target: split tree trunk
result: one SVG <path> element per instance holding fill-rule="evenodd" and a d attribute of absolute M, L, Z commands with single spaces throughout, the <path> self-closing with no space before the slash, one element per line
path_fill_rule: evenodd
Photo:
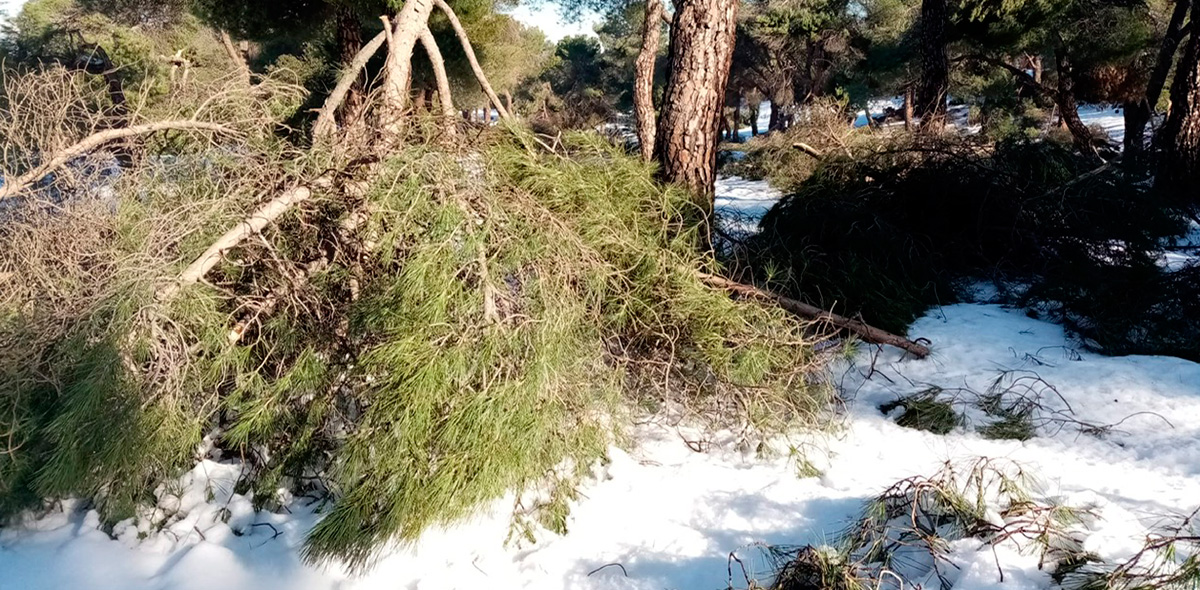
<path fill-rule="evenodd" d="M 660 172 L 665 180 L 685 185 L 694 192 L 699 206 L 706 219 L 711 215 L 713 187 L 716 173 L 717 131 L 725 96 L 733 53 L 738 0 L 680 0 L 677 6 L 670 37 L 670 75 L 666 87 L 656 140 L 656 153 L 662 165 Z"/>
<path fill-rule="evenodd" d="M 495 106 L 500 117 L 507 119 L 510 118 L 510 114 L 503 106 L 498 96 L 488 81 L 477 59 L 465 30 L 451 7 L 442 0 L 433 0 L 437 6 L 445 15 L 451 24 L 462 45 L 464 51 L 479 83 L 490 101 Z M 490 112 L 486 118 L 490 120 Z"/>
<path fill-rule="evenodd" d="M 1171 107 L 1167 120 L 1161 131 L 1160 142 L 1163 151 L 1155 183 L 1194 202 L 1200 182 L 1200 30 L 1195 30 L 1196 24 L 1200 24 L 1200 1 L 1193 0 L 1190 19 L 1193 29 L 1177 66 L 1170 93 Z"/>
<path fill-rule="evenodd" d="M 641 46 L 635 62 L 634 103 L 635 120 L 638 136 L 641 156 L 646 161 L 652 161 L 654 154 L 657 121 L 653 100 L 654 69 L 659 47 L 663 13 L 663 6 L 661 0 L 646 0 Z"/>
<path fill-rule="evenodd" d="M 408 88 L 412 73 L 412 57 L 413 51 L 422 31 L 426 30 L 429 17 L 434 7 L 434 0 L 407 0 L 400 11 L 392 20 L 388 35 L 389 48 L 381 98 L 381 127 L 388 136 L 397 137 L 401 131 L 401 123 L 408 100 Z"/>
<path fill-rule="evenodd" d="M 922 0 L 920 19 L 920 38 L 922 73 L 916 93 L 916 114 L 921 118 L 920 125 L 922 129 L 940 132 L 944 129 L 946 112 L 945 102 L 949 91 L 949 60 L 947 48 L 946 30 L 948 18 L 947 0 Z"/>
<path fill-rule="evenodd" d="M 447 133 L 453 134 L 455 129 L 455 119 L 456 112 L 453 104 L 450 85 L 447 76 L 443 57 L 430 30 L 426 27 L 421 33 L 420 40 L 430 62 L 434 73 L 443 121 Z"/>
<path fill-rule="evenodd" d="M 1190 0 L 1176 0 L 1173 12 L 1160 46 L 1156 62 L 1148 81 L 1145 95 L 1141 100 L 1124 104 L 1125 131 L 1124 142 L 1124 162 L 1130 167 L 1141 167 L 1145 162 L 1145 133 L 1165 85 L 1176 54 L 1185 34 L 1184 25 L 1191 2 Z"/>

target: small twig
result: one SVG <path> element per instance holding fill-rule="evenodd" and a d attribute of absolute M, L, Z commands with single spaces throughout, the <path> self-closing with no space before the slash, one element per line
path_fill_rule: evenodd
<path fill-rule="evenodd" d="M 629 577 L 627 572 L 625 568 L 622 564 L 613 562 L 615 563 L 609 563 L 601 566 L 587 573 L 587 578 L 594 574 L 606 568 L 611 567 L 615 567 L 620 568 L 622 572 L 625 577 Z"/>

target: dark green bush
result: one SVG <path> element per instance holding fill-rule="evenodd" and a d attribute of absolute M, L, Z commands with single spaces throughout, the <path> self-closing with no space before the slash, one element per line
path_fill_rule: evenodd
<path fill-rule="evenodd" d="M 902 137 L 857 158 L 829 156 L 811 176 L 764 217 L 761 232 L 742 251 L 755 278 L 822 307 L 865 318 L 883 328 L 900 332 L 929 306 L 958 300 L 968 281 L 993 280 L 1002 285 L 1028 287 L 1019 303 L 1054 302 L 1053 311 L 1106 350 L 1180 353 L 1179 328 L 1162 342 L 1149 323 L 1170 323 L 1195 304 L 1167 309 L 1187 291 L 1200 291 L 1190 273 L 1165 274 L 1155 263 L 1161 241 L 1184 230 L 1186 217 L 1167 200 L 1114 166 L 1103 165 L 1055 142 L 1012 139 L 992 145 L 967 139 L 921 140 Z"/>

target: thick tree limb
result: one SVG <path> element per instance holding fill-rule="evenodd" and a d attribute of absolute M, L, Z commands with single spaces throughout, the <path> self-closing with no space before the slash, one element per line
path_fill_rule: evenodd
<path fill-rule="evenodd" d="M 898 335 L 874 327 L 859 321 L 826 311 L 811 305 L 748 285 L 706 273 L 699 273 L 701 280 L 710 286 L 727 290 L 741 295 L 773 302 L 787 311 L 811 319 L 828 323 L 839 328 L 852 332 L 867 342 L 878 344 L 885 344 L 900 348 L 919 358 L 926 358 L 931 351 L 925 346 Z"/>
<path fill-rule="evenodd" d="M 634 98 L 635 119 L 640 151 L 643 159 L 648 162 L 653 160 L 657 125 L 657 118 L 653 102 L 653 88 L 655 64 L 659 48 L 661 29 L 659 21 L 663 14 L 662 0 L 646 0 L 641 45 L 635 63 Z"/>
<path fill-rule="evenodd" d="M 4 185 L 0 189 L 0 200 L 13 197 L 26 190 L 33 184 L 74 158 L 97 148 L 106 143 L 125 138 L 166 130 L 203 130 L 232 135 L 238 132 L 222 125 L 208 122 L 189 120 L 176 120 L 151 123 L 107 130 L 92 134 L 79 142 L 53 155 L 49 160 L 17 178 L 5 179 Z"/>
<path fill-rule="evenodd" d="M 497 110 L 501 117 L 506 119 L 511 118 L 510 113 L 505 109 L 498 96 L 488 81 L 477 59 L 465 30 L 451 7 L 443 0 L 435 0 L 435 5 L 446 15 L 461 43 L 470 64 L 483 90 Z"/>
<path fill-rule="evenodd" d="M 819 150 L 804 142 L 795 142 L 792 147 L 801 151 L 815 158 L 819 159 L 823 157 L 823 153 Z"/>
<path fill-rule="evenodd" d="M 203 253 L 183 271 L 175 282 L 159 291 L 158 296 L 159 301 L 167 301 L 181 290 L 200 281 L 223 257 L 226 252 L 235 247 L 248 237 L 259 232 L 294 205 L 309 198 L 312 190 L 305 186 L 298 186 L 287 190 L 256 210 L 247 218 L 221 236 Z"/>
<path fill-rule="evenodd" d="M 445 69 L 444 60 L 431 31 L 427 27 L 421 32 L 420 41 L 433 68 L 444 123 L 447 133 L 453 134 L 455 129 L 456 112 L 452 100 L 451 89 Z"/>
<path fill-rule="evenodd" d="M 358 52 L 342 75 L 334 89 L 326 100 L 319 113 L 313 128 L 314 137 L 326 137 L 335 129 L 335 115 L 337 110 L 345 100 L 348 93 L 362 70 L 370 59 L 386 41 L 390 30 L 386 25 L 384 30 L 377 35 Z"/>
<path fill-rule="evenodd" d="M 246 87 L 252 85 L 251 71 L 244 55 L 239 49 L 235 47 L 229 34 L 223 29 L 218 29 L 218 35 L 219 39 L 226 53 L 238 72 L 239 78 Z"/>

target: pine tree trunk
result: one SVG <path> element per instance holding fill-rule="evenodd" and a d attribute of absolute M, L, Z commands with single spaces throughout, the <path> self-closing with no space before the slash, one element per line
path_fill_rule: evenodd
<path fill-rule="evenodd" d="M 749 121 L 751 131 L 751 136 L 756 137 L 759 133 L 758 121 L 759 111 L 759 106 L 748 107 Z"/>
<path fill-rule="evenodd" d="M 946 30 L 948 18 L 947 0 L 922 0 L 920 19 L 920 40 L 922 73 L 916 93 L 916 113 L 920 118 L 920 128 L 937 132 L 944 130 L 946 110 L 945 102 L 949 91 L 949 60 L 947 48 Z"/>
<path fill-rule="evenodd" d="M 1124 163 L 1131 168 L 1138 168 L 1145 163 L 1145 138 L 1146 128 L 1154 113 L 1174 61 L 1174 57 L 1185 34 L 1184 25 L 1191 2 L 1187 0 L 1176 0 L 1174 9 L 1160 46 L 1156 62 L 1148 81 L 1145 96 L 1141 101 L 1126 103 L 1125 111 Z"/>
<path fill-rule="evenodd" d="M 913 131 L 914 109 L 914 94 L 911 84 L 905 87 L 903 110 L 904 108 L 904 126 L 906 131 Z"/>
<path fill-rule="evenodd" d="M 663 6 L 661 0 L 646 0 L 641 45 L 635 64 L 634 97 L 635 121 L 641 157 L 648 162 L 654 158 L 655 141 L 657 123 L 653 100 L 654 69 L 659 48 L 663 14 Z"/>
<path fill-rule="evenodd" d="M 1159 141 L 1162 148 L 1162 155 L 1156 180 L 1158 186 L 1195 202 L 1200 184 L 1200 31 L 1193 30 L 1177 66 L 1170 92 L 1171 108 L 1166 121 L 1160 133 Z M 1190 20 L 1194 27 L 1200 20 L 1200 1 L 1192 1 Z"/>
<path fill-rule="evenodd" d="M 461 44 L 465 54 L 480 85 L 488 99 L 496 108 L 499 116 L 506 119 L 510 117 L 509 113 L 502 105 L 499 98 L 487 79 L 478 61 L 470 41 L 463 26 L 450 6 L 443 0 L 432 0 L 450 22 Z M 485 120 L 490 121 L 490 112 L 486 113 Z"/>
<path fill-rule="evenodd" d="M 794 105 L 795 99 L 795 95 L 794 88 L 790 82 L 785 82 L 771 91 L 771 100 L 772 112 L 769 124 L 769 131 L 783 131 L 788 127 L 789 121 L 788 111 Z"/>
<path fill-rule="evenodd" d="M 1071 134 L 1075 145 L 1080 151 L 1086 154 L 1095 154 L 1094 138 L 1092 132 L 1081 120 L 1078 113 L 1078 107 L 1074 92 L 1074 72 L 1069 59 L 1060 47 L 1055 53 L 1057 72 L 1057 86 L 1054 96 L 1063 123 Z"/>
<path fill-rule="evenodd" d="M 362 25 L 354 10 L 346 6 L 340 6 L 337 10 L 336 40 L 340 67 L 349 68 L 358 54 L 365 44 L 362 37 Z M 344 107 L 341 117 L 341 125 L 346 126 L 358 120 L 365 102 L 365 84 L 363 76 L 357 76 L 348 90 L 344 102 Z"/>
<path fill-rule="evenodd" d="M 721 116 L 733 53 L 738 0 L 679 0 L 670 37 L 670 75 L 666 88 L 656 141 L 656 153 L 661 163 L 661 173 L 665 180 L 686 186 L 692 190 L 705 219 L 711 216 L 713 188 L 716 174 L 717 130 Z"/>

